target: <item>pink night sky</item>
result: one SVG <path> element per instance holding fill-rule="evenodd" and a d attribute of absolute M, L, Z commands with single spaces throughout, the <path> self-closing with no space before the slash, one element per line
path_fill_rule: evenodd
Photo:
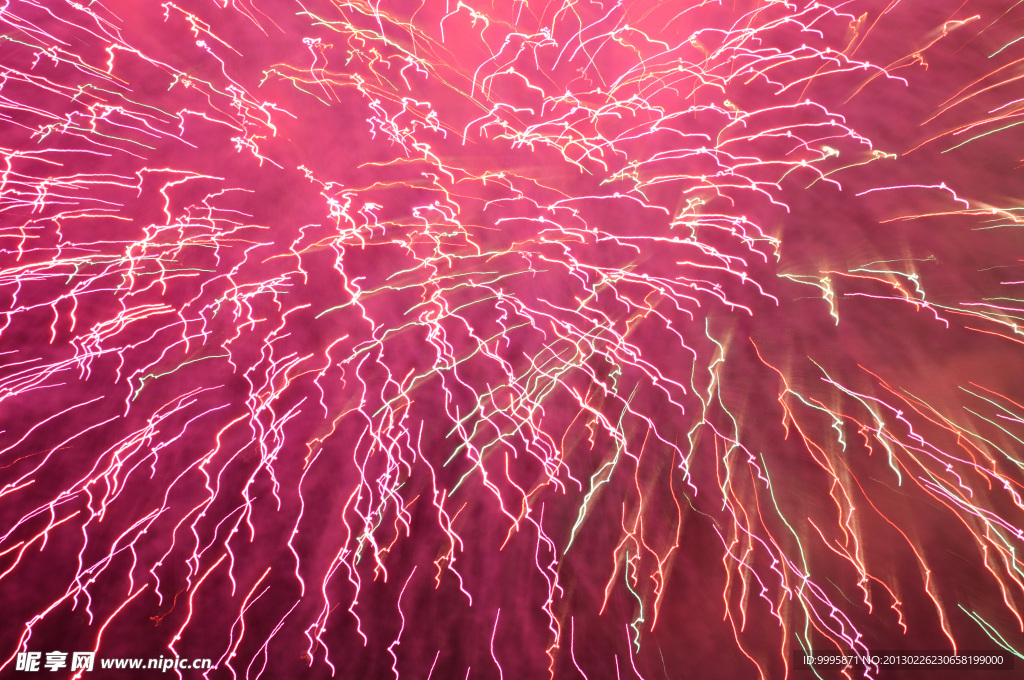
<path fill-rule="evenodd" d="M 1010 678 L 1013 672 L 953 666 L 851 667 L 800 664 L 804 654 L 979 651 L 1024 664 L 1024 212 L 1024 3 L 1011 0 L 637 1 L 3 0 L 0 13 L 0 672 L 18 678 L 19 652 L 95 652 L 97 658 L 210 658 L 212 669 L 173 671 L 180 678 L 496 679 Z M 151 677 L 142 671 L 101 669 L 63 669 L 46 677 Z"/>

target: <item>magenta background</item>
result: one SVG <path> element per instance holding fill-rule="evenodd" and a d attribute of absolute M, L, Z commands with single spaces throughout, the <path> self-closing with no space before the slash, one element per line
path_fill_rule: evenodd
<path fill-rule="evenodd" d="M 8 184 L 3 214 L 3 412 L 0 466 L 0 489 L 28 474 L 32 486 L 0 496 L 0 527 L 12 528 L 0 544 L 1 659 L 14 655 L 29 621 L 63 595 L 81 569 L 108 556 L 117 538 L 162 504 L 168 509 L 128 549 L 116 553 L 77 605 L 66 600 L 33 627 L 28 650 L 93 650 L 101 626 L 141 584 L 150 583 L 103 631 L 100 656 L 159 656 L 192 614 L 174 648 L 183 656 L 221 658 L 245 598 L 268 567 L 267 592 L 247 611 L 235 674 L 270 677 L 325 677 L 331 670 L 303 633 L 325 606 L 320 586 L 340 549 L 350 547 L 357 514 L 347 502 L 364 477 L 387 513 L 376 537 L 389 576 L 376 578 L 370 555 L 353 567 L 361 582 L 355 609 L 367 644 L 347 610 L 358 593 L 341 566 L 325 587 L 331 611 L 323 637 L 339 678 L 427 677 L 448 678 L 578 677 L 568 647 L 590 678 L 633 677 L 632 662 L 645 678 L 757 678 L 723 614 L 740 615 L 740 593 L 726 588 L 723 545 L 714 528 L 740 513 L 755 535 L 776 537 L 791 560 L 799 554 L 780 517 L 760 514 L 765 489 L 744 463 L 725 463 L 720 442 L 705 427 L 693 453 L 691 510 L 677 452 L 653 442 L 616 470 L 566 553 L 588 480 L 615 451 L 607 432 L 590 446 L 567 388 L 545 396 L 536 425 L 555 440 L 584 489 L 547 487 L 535 494 L 534 517 L 558 549 L 560 648 L 549 657 L 548 585 L 535 555 L 552 560 L 529 521 L 506 542 L 510 524 L 476 474 L 455 488 L 473 465 L 455 451 L 445 393 L 464 410 L 505 378 L 496 361 L 468 359 L 460 387 L 432 375 L 413 391 L 403 421 L 386 431 L 394 451 L 369 450 L 363 433 L 406 376 L 434 369 L 427 322 L 412 309 L 431 288 L 424 263 L 433 248 L 410 217 L 414 208 L 445 197 L 421 177 L 426 162 L 361 168 L 403 156 L 380 132 L 370 138 L 367 100 L 353 87 L 337 87 L 329 107 L 263 72 L 276 64 L 309 65 L 303 37 L 335 42 L 337 73 L 373 77 L 366 64 L 341 64 L 341 38 L 285 6 L 179 2 L 241 54 L 217 47 L 230 79 L 296 116 L 272 115 L 278 134 L 231 109 L 225 72 L 197 46 L 181 14 L 152 3 L 108 2 L 124 44 L 216 87 L 170 88 L 170 70 L 118 51 L 114 70 L 139 108 L 198 111 L 242 127 L 268 161 L 236 150 L 229 127 L 189 116 L 179 142 L 173 117 L 158 115 L 161 138 L 128 132 L 154 148 L 93 159 L 55 151 L 64 173 L 133 175 L 144 168 L 172 168 L 216 176 L 167 190 L 173 219 L 223 188 L 247 190 L 210 199 L 218 208 L 250 213 L 235 240 L 227 223 L 167 228 L 160 191 L 171 173 L 146 173 L 138 189 L 103 185 L 73 197 L 72 206 L 110 200 L 121 218 L 66 219 L 56 201 L 34 211 L 15 202 L 20 188 Z M 778 506 L 809 547 L 811 571 L 872 648 L 938 649 L 948 646 L 911 549 L 888 523 L 866 511 L 857 529 L 869 566 L 899 591 L 909 631 L 904 635 L 881 587 L 872 613 L 855 596 L 858 573 L 822 544 L 807 519 L 839 538 L 829 478 L 782 422 L 779 376 L 758 360 L 751 340 L 796 390 L 852 418 L 865 418 L 864 408 L 822 380 L 820 368 L 856 391 L 896 402 L 861 366 L 1012 447 L 1020 446 L 966 412 L 994 410 L 960 390 L 974 383 L 1024 404 L 1018 344 L 965 328 L 997 329 L 951 313 L 949 329 L 911 304 L 842 294 L 892 294 L 878 283 L 845 278 L 835 284 L 841 322 L 837 325 L 817 290 L 779 276 L 847 272 L 880 259 L 911 263 L 931 303 L 954 306 L 1012 294 L 1020 261 L 1017 227 L 980 231 L 989 216 L 962 214 L 889 222 L 905 214 L 957 209 L 947 193 L 922 188 L 854 195 L 877 186 L 946 183 L 974 207 L 1019 205 L 1021 146 L 1014 128 L 942 154 L 953 143 L 918 144 L 1016 98 L 1014 86 L 987 91 L 930 123 L 941 104 L 975 79 L 1020 57 L 1020 46 L 987 57 L 1019 34 L 1023 14 L 1008 3 L 903 3 L 881 16 L 882 3 L 857 1 L 843 11 L 880 19 L 855 55 L 885 67 L 929 43 L 948 19 L 983 15 L 925 51 L 929 67 L 909 66 L 865 85 L 863 73 L 828 76 L 783 100 L 808 98 L 844 115 L 848 126 L 898 158 L 842 172 L 843 190 L 795 171 L 777 194 L 790 212 L 742 191 L 711 206 L 745 216 L 782 242 L 779 262 L 758 260 L 733 236 L 705 233 L 698 240 L 745 261 L 747 271 L 779 304 L 729 277 L 713 278 L 750 316 L 703 295 L 694 321 L 664 303 L 694 354 L 653 318 L 631 330 L 630 339 L 667 378 L 706 389 L 717 351 L 704 329 L 729 345 L 720 375 L 721 402 L 738 421 L 743 445 L 765 458 Z M 680 280 L 689 275 L 676 261 L 701 255 L 680 244 L 634 252 L 608 243 L 539 244 L 536 221 L 493 228 L 496 218 L 539 214 L 524 204 L 485 208 L 485 201 L 509 195 L 499 182 L 445 183 L 467 231 L 445 243 L 450 252 L 509 251 L 488 262 L 455 260 L 450 269 L 475 285 L 444 294 L 450 309 L 475 302 L 443 329 L 458 354 L 501 331 L 501 309 L 481 286 L 499 272 L 501 291 L 530 310 L 573 303 L 585 290 L 567 269 L 568 258 Z M 926 556 L 952 631 L 963 648 L 996 648 L 956 604 L 980 611 L 1015 645 L 1022 635 L 968 528 L 921 488 L 893 489 L 883 451 L 869 449 L 848 429 L 849 489 L 861 488 Z M 418 130 L 446 165 L 470 173 L 507 171 L 532 176 L 579 202 L 583 221 L 618 237 L 671 234 L 666 219 L 619 196 L 630 187 L 583 175 L 550 149 L 514 149 L 506 142 Z M 619 572 L 604 612 L 599 614 L 625 515 L 642 515 L 646 540 L 664 552 L 679 537 L 654 630 L 644 625 L 639 652 L 629 653 L 627 632 L 637 607 Z M 466 79 L 487 55 L 465 13 L 446 20 L 449 54 L 437 57 L 440 78 L 418 79 L 409 94 L 393 72 L 380 87 L 433 103 L 441 121 L 458 131 L 483 113 L 465 100 Z M 83 31 L 84 14 L 66 3 L 11 2 L 4 11 L 5 35 L 23 19 L 91 64 L 106 64 L 105 42 Z M 660 40 L 681 41 L 697 28 L 729 28 L 745 8 L 711 4 L 671 23 L 674 8 L 631 2 L 614 11 L 615 22 L 637 25 Z M 685 442 L 702 404 L 690 393 L 681 415 L 639 368 L 624 369 L 619 392 L 671 442 Z M 738 642 L 775 678 L 795 643 L 754 592 Z M 112 336 L 85 372 L 69 364 L 44 377 L 42 366 L 72 359 L 89 329 L 114 318 L 125 302 L 171 307 Z M 398 330 L 360 366 L 337 367 L 375 332 L 354 309 L 318 314 L 349 301 L 356 276 L 368 290 L 411 267 L 410 289 L 368 296 L 364 309 L 381 329 Z M 184 403 L 127 455 L 104 519 L 85 520 L 108 488 L 75 486 L 95 466 L 110 467 L 117 445 L 172 403 Z M 86 147 L 83 136 L 31 137 L 43 117 L 7 106 L 0 141 L 5 152 Z M 346 191 L 381 205 L 377 218 L 403 224 L 339 237 L 324 195 Z M 492 467 L 504 500 L 546 479 L 521 436 Z M 521 376 L 559 333 L 549 321 L 508 332 L 499 355 Z M 56 66 L 6 39 L 0 46 L 2 67 L 74 86 L 90 79 L 66 64 Z M 727 98 L 749 111 L 779 100 L 757 81 L 686 99 L 660 91 L 650 99 L 666 107 Z M 436 484 L 459 514 L 457 568 L 472 608 L 452 572 L 431 565 L 449 546 L 431 498 Z M 122 253 L 140 252 L 141 269 L 157 272 L 157 255 L 198 273 L 157 286 L 125 283 Z M 7 79 L 2 96 L 64 117 L 86 106 Z M 279 278 L 280 293 L 252 295 L 254 327 L 206 305 Z M 278 378 L 273 408 L 252 413 L 250 399 L 291 354 L 304 358 L 287 384 Z M 69 266 L 43 266 L 62 252 L 91 253 L 89 293 L 74 290 Z M 373 482 L 399 463 L 407 532 Z M 610 378 L 613 364 L 595 355 L 564 379 L 579 391 Z M 224 540 L 251 476 L 253 540 Z M 155 379 L 130 404 L 132 371 L 160 372 L 228 349 L 232 359 L 208 359 Z M 210 477 L 220 474 L 220 490 L 199 520 L 189 512 L 210 495 L 196 462 L 215 449 Z M 977 502 L 1020 528 L 1021 510 L 996 488 Z M 20 544 L 44 530 L 50 517 L 25 515 L 58 502 L 55 517 L 74 516 L 16 559 Z M 586 74 L 610 74 L 632 64 L 629 51 L 608 49 Z M 956 451 L 956 438 L 912 414 L 915 431 L 943 450 Z M 607 289 L 592 304 L 622 327 L 630 315 Z M 434 39 L 445 9 L 428 0 L 414 19 Z M 650 203 L 675 211 L 685 204 L 678 185 L 650 191 Z M 495 86 L 494 98 L 524 106 L 538 103 L 510 80 Z M 834 447 L 830 419 L 807 411 L 813 441 Z M 832 168 L 866 156 L 866 147 L 841 138 Z M 666 140 L 651 134 L 625 146 L 639 159 L 658 152 Z M 725 509 L 715 473 L 728 464 L 739 481 Z M 649 605 L 657 566 L 645 552 L 638 569 Z M 684 118 L 695 133 L 718 133 L 717 113 Z M 814 112 L 787 111 L 756 126 L 793 126 Z M 574 64 L 548 73 L 555 87 L 578 86 Z M 53 172 L 41 163 L 18 160 L 16 169 L 36 182 Z M 638 451 L 647 427 L 634 415 L 622 427 Z M 743 147 L 765 159 L 783 154 L 773 140 Z M 777 589 L 769 558 L 758 553 L 753 570 Z M 833 20 L 821 45 L 844 45 L 844 25 Z M 705 420 L 721 433 L 733 422 L 719 405 Z M 780 30 L 771 36 L 785 50 L 810 37 Z M 98 396 L 96 401 L 25 435 L 35 423 Z M 11 378 L 22 369 L 48 388 L 32 392 Z M 387 11 L 408 21 L 417 3 L 393 3 Z M 483 8 L 496 25 L 515 9 Z M 1000 471 L 1019 485 L 1021 472 L 1003 459 Z M 600 413 L 617 419 L 622 409 L 612 398 Z M 232 564 L 230 578 L 224 564 L 196 583 L 224 554 Z M 314 14 L 335 12 L 328 3 L 304 4 Z M 26 228 L 31 236 L 20 256 L 13 245 Z M 534 187 L 534 201 L 551 201 L 554 192 Z M 299 168 L 336 187 L 323 192 Z M 782 67 L 776 77 L 801 77 L 799 67 Z M 196 234 L 223 239 L 214 252 Z M 305 459 L 319 447 L 319 456 L 303 478 Z M 562 319 L 598 324 L 595 313 Z M 248 7 L 267 33 L 240 15 Z M 206 331 L 185 349 L 178 339 Z M 685 172 L 708 172 L 694 159 Z M 528 8 L 549 18 L 554 7 Z M 608 136 L 629 126 L 609 123 Z"/>

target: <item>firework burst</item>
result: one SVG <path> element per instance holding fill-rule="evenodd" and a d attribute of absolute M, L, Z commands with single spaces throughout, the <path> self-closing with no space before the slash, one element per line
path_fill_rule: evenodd
<path fill-rule="evenodd" d="M 0 7 L 0 144 L 4 157 L 0 194 L 0 579 L 2 668 L 14 670 L 28 652 L 91 651 L 99 658 L 210 658 L 205 677 L 480 678 L 777 678 L 810 673 L 795 661 L 809 652 L 979 649 L 1019 657 L 1024 639 L 1023 405 L 1019 212 L 1021 7 L 997 2 L 493 2 L 129 2 L 10 2 Z M 838 669 L 825 663 L 818 675 L 886 676 L 885 667 Z"/>

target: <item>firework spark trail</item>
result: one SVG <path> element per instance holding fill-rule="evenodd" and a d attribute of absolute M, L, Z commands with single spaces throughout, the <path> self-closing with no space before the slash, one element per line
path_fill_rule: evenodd
<path fill-rule="evenodd" d="M 788 675 L 794 650 L 1001 647 L 1018 654 L 1024 641 L 1021 570 L 1024 395 L 1011 379 L 1021 344 L 1011 233 L 1022 221 L 1004 176 L 1021 163 L 1011 142 L 1024 106 L 1014 92 L 1023 45 L 1009 30 L 1022 8 L 991 3 L 747 3 L 410 3 L 386 10 L 370 2 L 305 2 L 273 9 L 252 3 L 9 3 L 1 11 L 2 267 L 0 497 L 0 585 L 8 614 L 0 663 L 7 670 L 19 650 L 92 649 L 105 656 L 210 656 L 214 677 L 279 677 L 304 672 L 345 677 L 656 677 Z M 970 357 L 998 353 L 1005 367 Z"/>

